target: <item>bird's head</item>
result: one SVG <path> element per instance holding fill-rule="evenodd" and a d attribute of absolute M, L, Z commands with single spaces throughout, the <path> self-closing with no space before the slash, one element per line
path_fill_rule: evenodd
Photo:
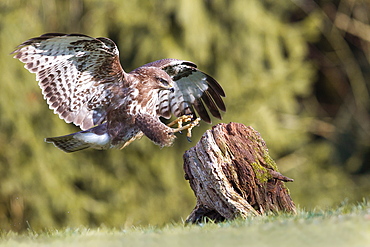
<path fill-rule="evenodd" d="M 174 83 L 171 77 L 163 70 L 159 68 L 155 67 L 140 67 L 129 73 L 131 75 L 138 81 L 148 89 L 163 90 L 170 90 L 172 93 L 174 90 Z"/>
<path fill-rule="evenodd" d="M 172 92 L 174 92 L 174 83 L 171 77 L 164 71 L 160 69 L 158 69 L 155 74 L 154 77 L 155 80 L 157 85 L 160 90 L 169 90 Z"/>

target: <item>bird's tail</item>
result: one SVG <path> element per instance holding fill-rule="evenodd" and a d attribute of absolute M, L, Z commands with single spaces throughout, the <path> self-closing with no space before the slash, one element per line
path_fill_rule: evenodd
<path fill-rule="evenodd" d="M 72 134 L 63 136 L 55 137 L 45 138 L 45 142 L 52 143 L 57 147 L 63 151 L 68 153 L 78 151 L 85 149 L 86 149 L 92 146 L 92 144 L 76 139 L 75 140 L 74 136 L 79 133 L 74 133 Z"/>
<path fill-rule="evenodd" d="M 101 149 L 105 149 L 109 148 L 110 144 L 110 140 L 109 136 L 106 131 L 106 125 L 102 124 L 87 130 L 78 132 L 63 136 L 55 137 L 45 138 L 45 142 L 52 143 L 57 147 L 67 153 L 78 151 L 89 148 Z"/>

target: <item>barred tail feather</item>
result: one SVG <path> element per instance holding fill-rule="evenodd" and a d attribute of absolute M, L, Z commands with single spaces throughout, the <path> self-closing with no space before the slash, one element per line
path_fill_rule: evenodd
<path fill-rule="evenodd" d="M 111 141 L 108 133 L 107 132 L 107 124 L 105 123 L 92 128 L 87 130 L 78 132 L 63 136 L 47 138 L 44 140 L 49 143 L 53 143 L 57 147 L 62 150 L 68 153 L 78 151 L 89 148 L 100 149 L 98 150 L 110 148 Z"/>
<path fill-rule="evenodd" d="M 45 142 L 49 143 L 53 143 L 54 145 L 55 146 L 65 152 L 69 153 L 86 149 L 92 146 L 92 144 L 76 139 L 75 140 L 74 136 L 79 133 L 75 133 L 69 135 L 57 137 L 45 138 Z"/>

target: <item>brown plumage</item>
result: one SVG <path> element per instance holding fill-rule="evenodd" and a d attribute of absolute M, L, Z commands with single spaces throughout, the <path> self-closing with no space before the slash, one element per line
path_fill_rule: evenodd
<path fill-rule="evenodd" d="M 161 146 L 168 146 L 173 143 L 175 130 L 167 126 L 160 121 L 159 117 L 170 118 L 172 114 L 177 117 L 191 114 L 194 118 L 198 115 L 204 121 L 210 123 L 211 119 L 209 114 L 221 119 L 221 112 L 226 110 L 222 99 L 225 95 L 222 88 L 215 79 L 197 69 L 196 65 L 192 62 L 174 59 L 162 59 L 142 66 L 128 73 L 123 70 L 119 61 L 119 52 L 114 42 L 106 38 L 94 38 L 80 34 L 69 34 L 49 33 L 23 42 L 13 53 L 15 57 L 25 64 L 25 68 L 36 75 L 36 79 L 49 106 L 62 119 L 69 123 L 73 123 L 83 130 L 66 136 L 46 138 L 46 142 L 51 142 L 66 152 L 72 152 L 91 147 L 97 149 L 120 148 L 124 147 L 144 134 L 155 143 Z"/>

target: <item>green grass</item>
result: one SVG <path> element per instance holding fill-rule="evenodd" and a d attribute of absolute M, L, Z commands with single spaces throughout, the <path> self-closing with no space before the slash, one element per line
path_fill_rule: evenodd
<path fill-rule="evenodd" d="M 249 218 L 245 220 L 238 220 L 217 224 L 209 223 L 205 224 L 185 226 L 181 224 L 174 224 L 163 227 L 150 227 L 123 229 L 109 229 L 104 227 L 96 229 L 81 228 L 57 230 L 48 230 L 38 233 L 31 230 L 23 234 L 18 234 L 10 232 L 0 234 L 0 246 L 107 246 L 165 246 L 184 246 L 188 247 L 201 246 L 233 246 L 267 246 L 271 247 L 282 246 L 370 246 L 370 203 L 364 202 L 357 205 L 351 205 L 345 204 L 335 210 L 317 211 L 308 212 L 300 209 L 298 214 L 293 216 L 284 214 Z"/>

